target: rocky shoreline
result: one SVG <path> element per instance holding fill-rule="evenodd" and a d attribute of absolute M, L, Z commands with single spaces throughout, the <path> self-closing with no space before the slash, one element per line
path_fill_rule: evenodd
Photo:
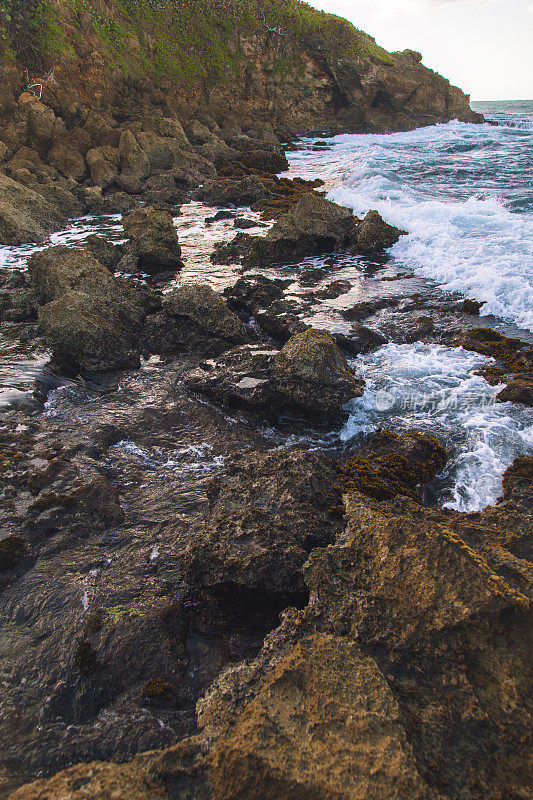
<path fill-rule="evenodd" d="M 386 260 L 386 252 L 404 233 L 371 210 L 361 219 L 323 197 L 321 181 L 281 177 L 298 132 L 308 127 L 336 130 L 400 130 L 457 117 L 476 122 L 465 95 L 422 66 L 417 53 L 386 54 L 371 49 L 343 61 L 330 49 L 288 35 L 283 58 L 303 58 L 301 78 L 282 81 L 266 61 L 276 30 L 237 33 L 251 69 L 235 79 L 237 94 L 217 86 L 210 95 L 113 71 L 100 46 L 94 14 L 77 13 L 76 62 L 62 61 L 36 97 L 18 66 L 3 66 L 0 81 L 0 242 L 14 246 L 41 241 L 80 215 L 122 214 L 123 238 L 89 235 L 81 247 L 47 246 L 29 257 L 27 271 L 0 269 L 0 324 L 14 339 L 49 355 L 61 390 L 15 403 L 0 415 L 0 457 L 2 465 L 0 564 L 0 797 L 12 800 L 260 800 L 355 800 L 363 797 L 432 800 L 526 800 L 531 786 L 526 764 L 531 728 L 528 633 L 531 629 L 533 458 L 520 456 L 504 473 L 502 498 L 494 505 L 470 514 L 437 507 L 434 483 L 450 459 L 448 444 L 422 432 L 379 431 L 327 447 L 327 435 L 347 417 L 346 403 L 365 392 L 352 358 L 392 343 L 434 343 L 491 357 L 481 369 L 489 384 L 503 384 L 496 401 L 533 405 L 533 345 L 480 324 L 480 303 L 452 299 L 406 275 L 376 279 L 377 290 L 341 307 L 344 329 L 329 331 L 311 322 L 316 305 L 349 293 L 346 281 L 329 277 L 327 264 L 290 270 L 315 256 L 367 258 L 370 275 Z M 173 220 L 190 199 L 206 204 L 204 231 L 226 218 L 233 232 L 212 248 L 211 263 L 230 266 L 236 276 L 221 293 L 205 283 L 178 280 L 188 264 Z M 71 8 L 61 6 L 69 37 L 72 33 Z M 272 264 L 287 270 L 281 278 L 266 274 Z"/>

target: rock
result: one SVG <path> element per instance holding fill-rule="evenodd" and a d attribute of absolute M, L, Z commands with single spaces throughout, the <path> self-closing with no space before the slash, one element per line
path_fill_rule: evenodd
<path fill-rule="evenodd" d="M 149 160 L 147 156 L 138 143 L 131 131 L 127 130 L 121 134 L 119 145 L 119 175 L 117 181 L 118 185 L 125 191 L 132 194 L 140 194 L 144 180 L 149 177 L 151 170 Z"/>
<path fill-rule="evenodd" d="M 170 118 L 163 118 L 158 121 L 158 129 L 161 136 L 170 138 L 175 140 L 180 148 L 187 148 L 191 146 L 185 134 L 182 125 L 178 120 Z"/>
<path fill-rule="evenodd" d="M 343 418 L 342 406 L 351 399 L 363 395 L 363 383 L 356 379 L 343 354 L 328 331 L 310 329 L 292 337 L 273 359 L 272 370 L 277 390 L 288 399 L 289 404 L 305 410 L 307 416 L 326 423 L 331 420 Z"/>
<path fill-rule="evenodd" d="M 191 531 L 190 543 L 182 557 L 184 573 L 189 584 L 214 592 L 221 587 L 232 586 L 239 590 L 263 592 L 276 599 L 275 603 L 300 603 L 306 592 L 301 569 L 311 549 L 332 542 L 340 526 L 339 517 L 331 513 L 330 487 L 336 481 L 336 473 L 331 463 L 320 455 L 299 450 L 291 450 L 258 455 L 242 454 L 229 461 L 225 477 L 213 479 L 208 488 L 210 507 L 202 523 Z"/>
<path fill-rule="evenodd" d="M 345 358 L 329 332 L 310 329 L 291 337 L 281 352 L 269 347 L 251 346 L 236 348 L 218 359 L 190 372 L 185 381 L 190 388 L 215 398 L 225 405 L 258 411 L 268 418 L 275 420 L 288 416 L 297 416 L 318 427 L 327 427 L 338 423 L 348 416 L 341 408 L 349 400 L 363 393 L 362 382 L 356 379 Z"/>
<path fill-rule="evenodd" d="M 358 355 L 366 353 L 387 343 L 387 339 L 382 334 L 375 330 L 360 324 L 351 325 L 351 332 L 347 335 L 342 335 L 340 340 L 336 335 L 336 340 L 340 347 L 348 352 L 352 355 Z"/>
<path fill-rule="evenodd" d="M 188 140 L 192 145 L 199 146 L 203 145 L 207 143 L 215 144 L 219 141 L 217 136 L 211 132 L 208 128 L 197 120 L 193 120 L 185 129 L 186 135 Z"/>
<path fill-rule="evenodd" d="M 277 221 L 264 237 L 254 237 L 241 234 L 227 245 L 218 245 L 211 259 L 216 263 L 230 263 L 241 260 L 245 267 L 257 266 L 273 263 L 293 263 L 303 257 L 347 248 L 355 242 L 357 222 L 351 211 L 309 192 L 303 195 L 297 204 Z"/>
<path fill-rule="evenodd" d="M 233 286 L 224 290 L 224 296 L 230 308 L 238 313 L 244 312 L 250 317 L 255 310 L 268 308 L 274 301 L 282 299 L 288 282 L 281 279 L 270 279 L 258 274 L 248 278 L 239 278 Z"/>
<path fill-rule="evenodd" d="M 289 169 L 289 163 L 285 155 L 271 150 L 248 150 L 240 155 L 238 159 L 239 163 L 250 169 L 265 173 L 278 173 Z"/>
<path fill-rule="evenodd" d="M 246 218 L 241 217 L 237 217 L 234 221 L 234 227 L 243 230 L 255 228 L 264 228 L 268 227 L 268 225 L 257 220 Z"/>
<path fill-rule="evenodd" d="M 183 265 L 180 259 L 181 252 L 176 231 L 171 215 L 167 212 L 151 206 L 144 206 L 123 218 L 122 222 L 129 241 L 123 246 L 124 256 L 119 266 L 120 270 L 124 272 L 140 272 L 155 273 L 164 271 L 171 272 L 177 272 Z"/>
<path fill-rule="evenodd" d="M 46 233 L 60 228 L 65 221 L 62 211 L 40 193 L 21 184 L 4 175 L 0 174 L 0 242 L 4 244 L 18 245 L 30 242 L 39 242 L 45 237 Z"/>
<path fill-rule="evenodd" d="M 143 349 L 151 353 L 170 355 L 182 352 L 200 352 L 204 356 L 215 356 L 234 346 L 249 341 L 249 337 L 240 319 L 228 308 L 219 294 L 206 285 L 190 284 L 179 287 L 164 296 L 162 313 L 150 316 L 147 320 L 143 334 Z"/>
<path fill-rule="evenodd" d="M 32 286 L 42 304 L 58 299 L 69 290 L 75 290 L 107 297 L 112 297 L 116 289 L 117 283 L 107 268 L 97 261 L 95 257 L 88 251 L 64 246 L 55 246 L 43 250 L 32 255 L 28 261 L 28 272 Z"/>
<path fill-rule="evenodd" d="M 340 470 L 341 477 L 340 488 L 341 495 L 354 490 L 378 500 L 388 500 L 400 494 L 419 502 L 421 498 L 420 487 L 430 482 L 445 466 L 449 457 L 444 447 L 433 437 L 416 432 L 399 435 L 392 431 L 380 431 L 367 439 L 362 449 L 353 456 Z"/>
<path fill-rule="evenodd" d="M 168 139 L 159 136 L 152 132 L 140 132 L 135 137 L 148 159 L 151 173 L 155 172 L 159 172 L 172 169 L 173 164 L 173 154 Z"/>
<path fill-rule="evenodd" d="M 462 309 L 464 313 L 474 316 L 479 316 L 480 309 L 485 303 L 470 299 L 464 299 L 462 303 Z"/>
<path fill-rule="evenodd" d="M 206 159 L 214 164 L 217 168 L 233 161 L 239 155 L 237 151 L 227 145 L 222 140 L 218 140 L 215 142 L 209 142 L 202 145 L 199 149 L 199 153 Z"/>
<path fill-rule="evenodd" d="M 65 145 L 58 144 L 50 150 L 47 156 L 48 163 L 59 171 L 65 178 L 72 178 L 77 181 L 82 179 L 86 171 L 86 164 L 83 155 L 77 150 L 72 147 Z"/>
<path fill-rule="evenodd" d="M 258 266 L 274 263 L 293 263 L 306 256 L 345 250 L 368 253 L 380 251 L 397 241 L 402 232 L 386 224 L 376 212 L 369 212 L 363 221 L 357 220 L 349 209 L 342 207 L 323 198 L 314 192 L 306 192 L 289 211 L 281 216 L 264 237 L 239 235 L 229 244 L 216 244 L 212 260 L 216 263 L 229 263 L 242 262 L 244 267 Z"/>
<path fill-rule="evenodd" d="M 236 180 L 232 178 L 218 178 L 206 181 L 197 193 L 198 199 L 214 206 L 229 206 L 246 207 L 260 200 L 270 197 L 270 193 L 258 176 L 251 175 Z"/>
<path fill-rule="evenodd" d="M 499 392 L 497 396 L 497 402 L 505 402 L 509 401 L 519 403 L 530 406 L 533 406 L 533 380 L 513 380 L 508 382 L 504 389 Z"/>
<path fill-rule="evenodd" d="M 95 234 L 90 234 L 84 241 L 85 249 L 89 251 L 99 263 L 106 267 L 111 272 L 115 272 L 123 254 L 122 245 L 114 244 L 103 236 Z"/>
<path fill-rule="evenodd" d="M 142 315 L 139 308 L 133 308 L 132 316 L 128 318 L 125 308 L 113 303 L 107 297 L 89 294 L 79 290 L 69 290 L 53 301 L 40 308 L 39 319 L 47 344 L 51 348 L 54 360 L 60 368 L 68 373 L 82 372 L 86 374 L 138 367 L 140 362 L 134 333 L 134 329 L 140 325 Z"/>
<path fill-rule="evenodd" d="M 366 254 L 378 253 L 393 246 L 399 239 L 401 235 L 406 235 L 407 232 L 401 230 L 384 222 L 379 213 L 374 210 L 370 210 L 365 216 L 361 222 L 357 225 L 357 234 L 355 248 L 355 252 Z"/>
<path fill-rule="evenodd" d="M 120 157 L 118 149 L 106 145 L 89 150 L 86 155 L 86 162 L 90 172 L 92 182 L 97 185 L 105 189 L 111 186 L 117 182 L 119 173 L 119 165 Z"/>

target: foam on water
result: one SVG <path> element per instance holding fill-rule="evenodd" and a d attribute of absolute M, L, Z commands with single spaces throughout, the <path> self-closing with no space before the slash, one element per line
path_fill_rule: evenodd
<path fill-rule="evenodd" d="M 398 265 L 435 280 L 445 288 L 484 302 L 482 315 L 493 314 L 533 331 L 533 118 L 500 116 L 499 125 L 473 125 L 456 122 L 424 128 L 412 132 L 383 135 L 343 135 L 332 138 L 333 148 L 322 153 L 309 150 L 291 154 L 291 174 L 317 175 L 325 179 L 329 198 L 353 209 L 356 215 L 362 216 L 371 208 L 376 208 L 388 222 L 408 231 L 409 235 L 400 239 L 391 252 Z"/>
<path fill-rule="evenodd" d="M 480 376 L 474 374 L 488 359 L 462 349 L 419 344 L 389 344 L 354 361 L 354 366 L 367 382 L 364 396 L 349 402 L 350 417 L 340 435 L 344 441 L 382 427 L 401 431 L 420 430 L 438 437 L 446 443 L 452 457 L 442 477 L 441 483 L 447 494 L 445 505 L 463 511 L 474 511 L 494 503 L 501 494 L 503 473 L 518 455 L 528 453 L 533 445 L 533 425 L 528 423 L 523 407 L 511 403 L 497 404 L 494 399 L 501 386 L 492 387 Z"/>

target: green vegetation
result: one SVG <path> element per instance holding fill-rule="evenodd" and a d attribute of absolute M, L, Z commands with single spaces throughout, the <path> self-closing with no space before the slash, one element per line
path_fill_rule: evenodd
<path fill-rule="evenodd" d="M 377 46 L 373 39 L 339 17 L 317 10 L 298 0 L 116 0 L 111 4 L 95 0 L 0 0 L 0 45 L 3 61 L 12 59 L 14 54 L 27 66 L 32 67 L 37 63 L 49 63 L 55 58 L 74 55 L 73 45 L 92 35 L 102 51 L 106 52 L 112 64 L 119 67 L 126 75 L 173 80 L 185 86 L 202 86 L 208 91 L 216 85 L 234 80 L 246 62 L 238 37 L 255 34 L 267 37 L 273 54 L 272 70 L 282 79 L 301 70 L 302 62 L 293 51 L 295 42 L 320 59 L 365 57 L 389 62 L 390 54 Z M 64 20 L 68 20 L 68 39 L 65 34 Z"/>

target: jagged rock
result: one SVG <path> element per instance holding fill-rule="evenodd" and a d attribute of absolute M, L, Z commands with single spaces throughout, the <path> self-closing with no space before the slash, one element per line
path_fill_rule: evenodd
<path fill-rule="evenodd" d="M 122 245 L 114 244 L 103 236 L 95 234 L 90 234 L 84 241 L 85 249 L 89 251 L 99 263 L 106 267 L 110 272 L 114 272 L 123 255 Z"/>
<path fill-rule="evenodd" d="M 135 137 L 140 146 L 147 156 L 149 163 L 151 172 L 158 172 L 171 169 L 173 165 L 173 155 L 169 140 L 152 132 L 139 132 Z"/>
<path fill-rule="evenodd" d="M 166 355 L 182 352 L 200 352 L 205 356 L 215 356 L 232 347 L 249 341 L 249 337 L 240 319 L 229 309 L 220 295 L 208 286 L 199 284 L 188 284 L 180 287 L 165 295 L 162 312 L 148 317 L 143 333 L 143 349 L 148 352 Z"/>
<path fill-rule="evenodd" d="M 382 334 L 375 330 L 366 326 L 359 324 L 351 325 L 350 333 L 346 335 L 341 335 L 341 340 L 337 339 L 338 344 L 344 349 L 352 355 L 358 355 L 366 353 L 387 343 L 387 339 Z"/>
<path fill-rule="evenodd" d="M 18 183 L 5 175 L 0 174 L 0 242 L 4 244 L 19 245 L 24 243 L 41 241 L 49 231 L 60 228 L 65 219 L 61 210 L 37 191 Z"/>
<path fill-rule="evenodd" d="M 244 454 L 235 456 L 227 466 L 227 475 L 221 479 L 215 478 L 208 488 L 210 508 L 200 527 L 191 531 L 190 543 L 182 557 L 184 573 L 189 584 L 215 592 L 221 587 L 232 585 L 241 590 L 252 590 L 283 598 L 285 602 L 300 602 L 306 593 L 301 568 L 312 548 L 330 543 L 339 527 L 339 518 L 331 512 L 331 485 L 336 481 L 336 473 L 331 463 L 320 455 L 299 450 L 269 453 L 263 456 Z"/>
<path fill-rule="evenodd" d="M 282 172 L 289 169 L 289 163 L 285 155 L 271 150 L 256 149 L 246 151 L 238 157 L 238 162 L 250 169 L 265 173 L 274 173 Z"/>
<path fill-rule="evenodd" d="M 252 277 L 239 278 L 233 286 L 224 290 L 224 295 L 229 307 L 239 313 L 245 312 L 250 317 L 255 310 L 268 308 L 276 300 L 281 300 L 288 282 L 281 279 L 272 279 L 257 275 Z"/>
<path fill-rule="evenodd" d="M 166 117 L 168 118 L 163 118 L 158 121 L 158 129 L 161 136 L 170 138 L 175 140 L 180 148 L 186 148 L 190 147 L 190 143 L 186 136 L 181 123 L 175 119 Z"/>
<path fill-rule="evenodd" d="M 350 210 L 324 199 L 314 192 L 306 192 L 291 210 L 281 216 L 264 237 L 239 234 L 228 244 L 216 244 L 211 260 L 215 263 L 230 263 L 241 262 L 244 267 L 263 266 L 272 263 L 292 263 L 303 257 L 322 253 L 349 250 L 356 252 L 380 252 L 383 248 L 391 246 L 403 232 L 384 223 L 377 212 L 370 211 L 362 221 L 354 217 Z"/>
<path fill-rule="evenodd" d="M 378 211 L 370 210 L 358 224 L 355 248 L 356 252 L 367 254 L 378 253 L 393 246 L 399 239 L 401 235 L 406 235 L 406 232 L 399 229 L 384 222 Z"/>
<path fill-rule="evenodd" d="M 149 159 L 135 138 L 134 134 L 131 131 L 127 130 L 121 134 L 119 145 L 119 166 L 120 170 L 117 180 L 118 185 L 127 192 L 133 194 L 137 194 L 141 191 L 144 180 L 149 177 L 151 171 Z"/>
<path fill-rule="evenodd" d="M 168 212 L 151 206 L 144 206 L 123 218 L 122 222 L 129 241 L 123 246 L 124 256 L 119 265 L 120 270 L 124 272 L 135 272 L 140 271 L 150 273 L 178 271 L 183 265 L 180 259 L 181 251 L 172 218 Z"/>
<path fill-rule="evenodd" d="M 236 348 L 218 359 L 192 371 L 186 378 L 186 384 L 191 388 L 215 398 L 228 406 L 255 410 L 274 420 L 286 415 L 296 415 L 319 427 L 336 424 L 348 416 L 342 409 L 343 404 L 363 393 L 362 382 L 356 379 L 330 332 L 310 329 L 291 337 L 280 352 L 270 347 L 252 346 Z"/>

